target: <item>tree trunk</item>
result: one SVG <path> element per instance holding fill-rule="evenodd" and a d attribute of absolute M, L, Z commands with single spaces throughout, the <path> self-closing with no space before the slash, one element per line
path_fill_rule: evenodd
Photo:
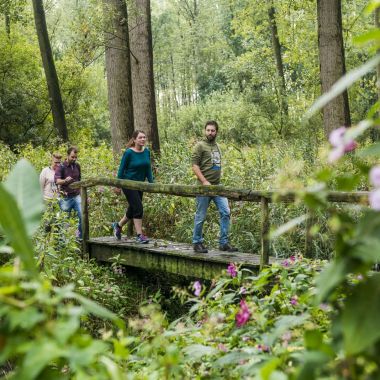
<path fill-rule="evenodd" d="M 105 31 L 105 55 L 109 106 L 112 144 L 114 155 L 118 157 L 131 137 L 134 130 L 131 73 L 128 24 L 128 17 L 126 4 L 124 0 L 103 0 L 105 20 L 106 20 Z"/>
<path fill-rule="evenodd" d="M 5 1 L 3 6 L 4 8 L 5 29 L 7 36 L 10 37 L 10 31 L 11 33 L 10 26 L 11 28 L 10 11 L 10 5 L 8 1 Z"/>
<path fill-rule="evenodd" d="M 68 133 L 66 123 L 63 103 L 60 88 L 49 39 L 46 22 L 44 9 L 42 0 L 33 0 L 33 7 L 35 23 L 44 70 L 48 87 L 49 99 L 51 106 L 53 118 L 54 126 L 58 134 L 63 141 L 68 141 Z"/>
<path fill-rule="evenodd" d="M 278 78 L 280 96 L 281 120 L 281 129 L 283 131 L 284 115 L 286 119 L 288 115 L 288 107 L 286 95 L 286 85 L 284 73 L 282 57 L 281 50 L 281 46 L 278 35 L 277 25 L 275 17 L 276 10 L 272 4 L 268 9 L 269 22 L 271 35 L 272 39 L 272 44 Z"/>
<path fill-rule="evenodd" d="M 328 92 L 336 81 L 346 73 L 342 29 L 341 0 L 317 0 L 318 28 L 318 37 L 320 64 L 320 74 L 322 93 Z M 333 129 L 343 125 L 347 126 L 351 125 L 348 96 L 347 90 L 343 94 L 338 96 L 323 108 L 323 114 L 324 130 L 327 137 Z"/>
<path fill-rule="evenodd" d="M 144 130 L 152 144 L 153 151 L 159 153 L 160 147 L 157 121 L 154 84 L 153 63 L 152 38 L 150 4 L 150 0 L 133 0 L 136 13 L 131 30 L 132 74 L 134 114 L 135 129 Z"/>

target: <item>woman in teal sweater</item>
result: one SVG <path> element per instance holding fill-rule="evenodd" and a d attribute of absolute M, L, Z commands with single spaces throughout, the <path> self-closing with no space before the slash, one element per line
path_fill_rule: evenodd
<path fill-rule="evenodd" d="M 121 179 L 125 179 L 144 182 L 147 178 L 150 183 L 153 183 L 153 177 L 151 165 L 150 153 L 149 149 L 145 147 L 146 141 L 146 133 L 140 130 L 135 130 L 132 135 L 131 139 L 127 145 L 127 148 L 124 153 L 120 164 L 117 177 Z M 133 190 L 123 188 L 122 190 L 126 197 L 129 206 L 125 215 L 119 222 L 114 222 L 113 225 L 114 236 L 119 240 L 121 240 L 122 228 L 129 220 L 133 219 L 134 224 L 137 235 L 136 241 L 143 244 L 148 243 L 149 239 L 142 232 L 143 205 L 142 203 L 143 191 Z"/>

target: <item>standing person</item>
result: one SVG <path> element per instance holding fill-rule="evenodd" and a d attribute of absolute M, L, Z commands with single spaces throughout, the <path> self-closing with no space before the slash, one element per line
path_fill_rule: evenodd
<path fill-rule="evenodd" d="M 127 148 L 124 153 L 118 171 L 117 178 L 144 182 L 146 178 L 151 183 L 153 183 L 153 177 L 151 165 L 150 153 L 149 149 L 145 147 L 146 141 L 146 133 L 140 130 L 134 130 L 131 140 L 127 143 Z M 119 222 L 115 222 L 112 224 L 114 235 L 119 241 L 121 238 L 122 228 L 129 220 L 133 219 L 134 224 L 137 235 L 135 240 L 139 243 L 144 244 L 149 242 L 149 240 L 142 232 L 143 204 L 142 205 L 143 191 L 133 190 L 123 188 L 122 190 L 128 202 L 128 208 L 125 215 Z"/>
<path fill-rule="evenodd" d="M 218 130 L 218 124 L 215 120 L 206 121 L 204 132 L 205 138 L 195 146 L 192 156 L 192 169 L 200 184 L 205 186 L 212 185 L 219 185 L 221 176 L 221 154 L 220 149 L 216 141 Z M 238 251 L 238 249 L 230 245 L 228 236 L 230 223 L 230 210 L 227 198 L 219 196 L 196 196 L 196 212 L 194 220 L 193 245 L 194 251 L 200 253 L 207 253 L 208 251 L 204 245 L 202 231 L 208 208 L 211 201 L 215 203 L 220 215 L 220 229 L 219 248 L 221 251 L 234 252 Z"/>
<path fill-rule="evenodd" d="M 51 158 L 51 162 L 50 166 L 46 167 L 41 171 L 39 179 L 41 188 L 43 195 L 44 200 L 47 201 L 54 199 L 58 196 L 58 191 L 57 186 L 55 182 L 55 171 L 60 165 L 62 156 L 58 153 L 53 153 Z"/>
<path fill-rule="evenodd" d="M 76 162 L 78 153 L 78 149 L 73 146 L 67 149 L 67 157 L 63 164 L 58 167 L 55 172 L 55 178 L 56 182 L 60 187 L 61 198 L 59 200 L 59 204 L 62 211 L 69 212 L 73 209 L 76 213 L 78 218 L 78 228 L 76 234 L 77 238 L 82 239 L 81 214 L 81 204 L 80 189 L 73 189 L 69 188 L 70 184 L 81 180 L 81 169 L 79 163 Z"/>

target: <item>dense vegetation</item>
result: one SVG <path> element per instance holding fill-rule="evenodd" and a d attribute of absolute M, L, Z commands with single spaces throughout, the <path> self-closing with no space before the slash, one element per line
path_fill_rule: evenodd
<path fill-rule="evenodd" d="M 0 20 L 6 27 L 0 30 L 0 250 L 0 369 L 2 378 L 29 379 L 162 379 L 193 378 L 324 379 L 378 379 L 380 374 L 378 317 L 380 281 L 378 274 L 371 271 L 380 261 L 380 170 L 378 166 L 378 110 L 375 66 L 379 64 L 378 54 L 364 66 L 378 48 L 379 9 L 377 1 L 346 1 L 341 4 L 344 50 L 347 70 L 362 67 L 361 75 L 350 74 L 342 79 L 341 87 L 326 95 L 330 101 L 348 87 L 352 128 L 336 130 L 330 137 L 331 150 L 327 147 L 325 121 L 315 112 L 305 120 L 306 112 L 320 94 L 317 17 L 315 1 L 214 0 L 176 0 L 156 1 L 151 3 L 155 85 L 160 151 L 155 157 L 155 178 L 162 183 L 194 184 L 190 166 L 192 144 L 200 137 L 205 119 L 217 118 L 221 127 L 219 138 L 224 161 L 223 185 L 266 190 L 296 190 L 296 204 L 271 204 L 271 253 L 283 261 L 254 274 L 231 263 L 223 274 L 211 282 L 188 280 L 188 287 L 174 286 L 171 293 L 140 278 L 116 263 L 108 268 L 83 260 L 74 234 L 75 224 L 54 205 L 44 210 L 36 173 L 48 165 L 51 151 L 65 152 L 67 145 L 57 135 L 34 25 L 32 8 L 29 2 L 0 0 Z M 77 144 L 84 177 L 113 175 L 120 160 L 112 149 L 109 117 L 113 110 L 107 101 L 105 49 L 109 47 L 104 33 L 107 6 L 96 1 L 44 1 L 49 37 L 60 84 L 70 142 Z M 144 226 L 149 236 L 187 242 L 191 240 L 194 204 L 192 199 L 146 194 Z M 91 236 L 110 235 L 110 223 L 121 217 L 126 201 L 111 189 L 98 187 L 89 191 Z M 232 240 L 242 251 L 259 251 L 259 206 L 237 201 L 232 204 Z M 327 190 L 369 190 L 371 209 L 367 205 L 333 206 L 326 201 Z M 303 258 L 306 207 L 313 214 L 313 261 Z M 205 232 L 210 246 L 217 246 L 217 215 L 211 209 Z M 127 2 L 131 42 L 139 1 Z M 280 62 L 273 32 L 275 25 L 281 54 Z"/>

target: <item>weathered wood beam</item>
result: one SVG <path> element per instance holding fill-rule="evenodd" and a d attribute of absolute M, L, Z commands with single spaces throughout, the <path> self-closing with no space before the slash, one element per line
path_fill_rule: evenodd
<path fill-rule="evenodd" d="M 268 266 L 269 262 L 270 247 L 269 234 L 270 227 L 269 208 L 269 203 L 267 198 L 263 197 L 262 196 L 261 200 L 262 223 L 261 224 L 261 247 L 260 268 L 261 271 L 265 266 Z"/>
<path fill-rule="evenodd" d="M 88 259 L 89 257 L 88 241 L 90 236 L 89 231 L 89 221 L 88 208 L 87 189 L 86 187 L 82 187 L 80 188 L 81 194 L 81 204 L 82 226 L 82 253 L 84 257 Z"/>
<path fill-rule="evenodd" d="M 125 188 L 142 191 L 150 193 L 157 193 L 188 197 L 194 197 L 199 195 L 210 196 L 224 196 L 232 200 L 241 201 L 261 202 L 262 197 L 266 198 L 270 202 L 274 201 L 291 202 L 296 200 L 297 193 L 293 191 L 283 192 L 285 191 L 263 191 L 247 189 L 239 189 L 230 187 L 218 186 L 200 186 L 188 185 L 168 184 L 140 182 L 136 181 L 126 180 L 111 178 L 90 178 L 85 180 L 71 184 L 70 187 L 76 189 L 81 187 L 110 186 L 120 188 Z M 368 204 L 368 191 L 350 192 L 329 191 L 326 196 L 327 201 L 343 203 L 357 203 Z"/>

